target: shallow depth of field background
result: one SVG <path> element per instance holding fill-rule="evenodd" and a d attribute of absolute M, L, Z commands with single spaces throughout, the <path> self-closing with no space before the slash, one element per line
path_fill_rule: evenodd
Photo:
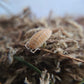
<path fill-rule="evenodd" d="M 0 0 L 0 3 L 4 5 L 6 5 L 4 6 L 10 9 L 8 10 L 12 10 L 10 11 L 14 14 L 20 13 L 24 8 L 29 6 L 31 9 L 36 15 L 36 16 L 40 17 L 45 16 L 47 16 L 50 10 L 53 10 L 54 14 L 57 15 L 61 15 L 62 16 L 66 14 L 72 15 L 76 16 L 74 15 L 78 16 L 82 15 L 83 17 L 84 13 L 84 0 Z M 0 6 L 0 15 L 3 14 L 7 14 L 7 13 L 4 9 L 4 8 Z"/>

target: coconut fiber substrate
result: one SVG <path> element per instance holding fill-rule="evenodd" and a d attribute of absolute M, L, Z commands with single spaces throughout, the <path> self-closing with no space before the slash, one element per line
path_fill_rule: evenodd
<path fill-rule="evenodd" d="M 20 14 L 13 16 L 8 17 L 6 16 L 0 16 L 0 84 L 83 84 L 84 76 L 84 17 L 76 18 L 69 16 L 62 17 L 54 16 L 53 17 L 50 13 L 47 17 L 43 18 L 38 18 L 33 14 L 29 8 L 24 10 L 22 10 L 24 11 Z M 31 48 L 29 51 L 25 46 L 25 45 L 34 34 L 43 29 L 46 29 L 44 28 L 48 28 L 52 30 L 52 34 L 48 40 L 34 53 L 31 52 Z"/>

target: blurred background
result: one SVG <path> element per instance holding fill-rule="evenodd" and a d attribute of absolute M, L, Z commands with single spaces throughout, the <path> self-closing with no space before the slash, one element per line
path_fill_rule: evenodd
<path fill-rule="evenodd" d="M 61 16 L 63 16 L 67 14 L 75 16 L 75 15 L 78 16 L 83 16 L 84 14 L 84 0 L 0 0 L 0 15 L 3 14 L 7 14 L 9 13 L 5 10 L 3 9 L 6 8 L 13 14 L 17 14 L 21 12 L 24 8 L 29 7 L 30 7 L 33 12 L 33 14 L 34 12 L 36 16 L 39 17 L 47 16 L 51 10 L 53 11 L 54 15 Z M 6 7 L 3 7 L 4 6 Z"/>

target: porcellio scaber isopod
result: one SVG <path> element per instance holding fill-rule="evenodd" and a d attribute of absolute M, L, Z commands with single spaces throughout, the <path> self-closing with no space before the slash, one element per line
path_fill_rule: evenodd
<path fill-rule="evenodd" d="M 50 37 L 52 33 L 52 30 L 48 28 L 44 29 L 43 29 L 34 34 L 30 39 L 25 45 L 25 46 L 27 49 L 31 49 L 31 52 L 34 53 L 40 48 L 38 47 L 41 47 Z"/>

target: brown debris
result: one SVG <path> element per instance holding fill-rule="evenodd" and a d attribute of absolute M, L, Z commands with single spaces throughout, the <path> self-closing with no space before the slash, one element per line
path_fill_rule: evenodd
<path fill-rule="evenodd" d="M 30 8 L 26 8 L 22 13 L 16 16 L 12 16 L 7 18 L 6 16 L 2 17 L 0 15 L 0 82 L 3 84 L 23 84 L 25 80 L 27 82 L 25 83 L 34 84 L 49 84 L 50 82 L 50 81 L 54 84 L 78 84 L 84 77 L 84 34 L 83 36 L 84 30 L 84 18 L 81 19 L 81 18 L 75 20 L 74 18 L 67 17 L 61 18 L 63 17 L 52 17 L 52 16 L 51 12 L 50 15 L 46 18 L 39 19 L 31 12 Z M 48 28 L 52 29 L 53 32 L 50 38 L 46 41 L 46 45 L 39 48 L 41 49 L 36 52 L 37 53 L 31 53 L 30 50 L 27 50 L 24 45 L 30 39 L 32 35 L 42 29 L 44 28 Z M 45 73 L 45 74 L 42 73 L 41 76 L 33 70 L 27 67 L 23 64 L 19 62 L 14 60 L 13 57 L 14 55 L 19 57 L 22 58 L 35 66 Z M 46 72 L 45 72 L 45 68 L 48 71 Z M 10 61 L 11 63 L 8 62 Z M 43 74 L 43 78 L 42 76 Z"/>

